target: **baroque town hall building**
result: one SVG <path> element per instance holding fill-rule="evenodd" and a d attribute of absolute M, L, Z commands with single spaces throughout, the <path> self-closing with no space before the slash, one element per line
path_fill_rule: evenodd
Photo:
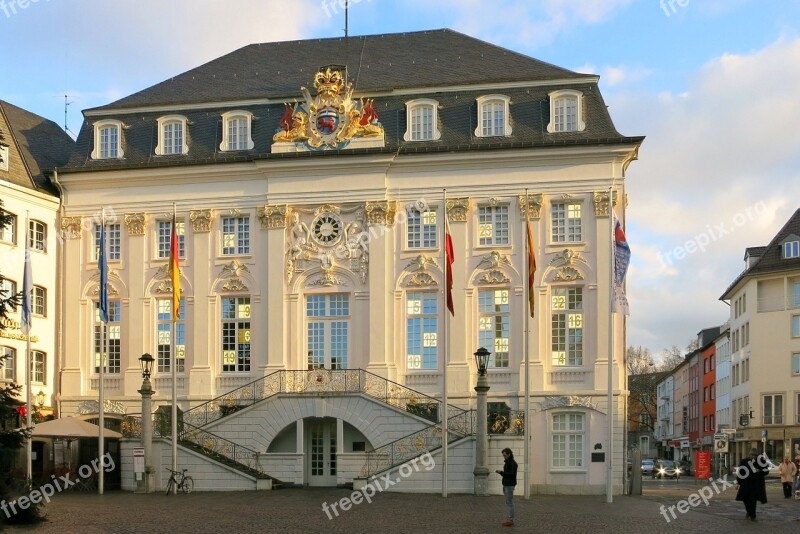
<path fill-rule="evenodd" d="M 176 355 L 178 404 L 182 411 L 180 463 L 190 468 L 198 489 L 254 489 L 265 474 L 286 484 L 339 485 L 389 469 L 427 449 L 433 451 L 437 469 L 408 478 L 397 491 L 436 491 L 441 485 L 441 432 L 438 426 L 444 387 L 451 407 L 449 485 L 454 492 L 472 492 L 475 418 L 475 350 L 489 349 L 490 462 L 499 462 L 499 448 L 511 446 L 524 469 L 522 430 L 526 423 L 532 436 L 531 491 L 604 493 L 607 468 L 596 453 L 608 451 L 608 351 L 614 347 L 614 493 L 621 493 L 626 392 L 624 316 L 609 313 L 612 208 L 625 221 L 625 172 L 644 138 L 617 133 L 598 88 L 598 77 L 569 71 L 449 30 L 250 45 L 109 105 L 87 110 L 73 159 L 56 173 L 63 203 L 62 340 L 60 414 L 90 416 L 98 407 L 100 353 L 98 239 L 102 208 L 108 225 L 109 299 L 108 347 L 104 385 L 107 415 L 130 432 L 141 409 L 139 355 L 153 354 L 156 415 L 156 478 L 169 463 L 169 446 L 158 439 L 159 414 L 171 401 L 172 350 Z M 180 247 L 181 315 L 172 334 L 168 265 L 174 203 Z M 536 252 L 535 319 L 526 318 L 526 217 L 532 224 Z M 443 235 L 446 220 L 454 243 L 453 317 L 444 303 Z M 524 415 L 524 357 L 527 343 L 530 356 L 530 414 Z M 490 477 L 490 491 L 500 493 L 499 477 Z M 123 488 L 133 485 L 132 475 L 123 473 Z M 235 449 L 230 462 L 217 459 Z"/>

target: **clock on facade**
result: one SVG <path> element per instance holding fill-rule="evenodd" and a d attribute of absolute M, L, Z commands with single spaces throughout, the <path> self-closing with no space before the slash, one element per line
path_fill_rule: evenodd
<path fill-rule="evenodd" d="M 311 230 L 312 236 L 319 244 L 329 246 L 335 243 L 340 237 L 342 233 L 342 222 L 336 214 L 332 213 L 323 213 L 313 221 Z"/>

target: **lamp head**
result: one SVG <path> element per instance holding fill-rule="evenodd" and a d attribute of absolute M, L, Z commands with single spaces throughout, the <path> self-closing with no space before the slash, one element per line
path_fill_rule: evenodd
<path fill-rule="evenodd" d="M 489 361 L 489 358 L 491 354 L 488 350 L 481 346 L 474 354 L 476 361 L 479 376 L 485 376 L 486 374 Z"/>
<path fill-rule="evenodd" d="M 145 353 L 139 357 L 142 374 L 143 379 L 147 380 L 151 377 L 153 363 L 154 359 L 149 353 Z"/>
<path fill-rule="evenodd" d="M 46 394 L 40 389 L 39 393 L 36 395 L 37 405 L 41 408 L 42 408 L 46 399 Z"/>

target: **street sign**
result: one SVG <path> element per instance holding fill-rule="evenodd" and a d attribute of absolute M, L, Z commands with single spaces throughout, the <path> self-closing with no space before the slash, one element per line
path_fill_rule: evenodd
<path fill-rule="evenodd" d="M 730 428 L 723 428 L 725 429 L 721 429 L 721 432 L 725 434 L 731 434 L 731 435 L 736 433 L 736 429 Z"/>
<path fill-rule="evenodd" d="M 714 452 L 719 453 L 728 453 L 728 434 L 721 433 L 714 435 Z"/>

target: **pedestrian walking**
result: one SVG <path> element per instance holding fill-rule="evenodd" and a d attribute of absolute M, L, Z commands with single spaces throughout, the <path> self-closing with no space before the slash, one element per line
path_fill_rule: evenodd
<path fill-rule="evenodd" d="M 759 456 L 757 448 L 751 448 L 749 457 L 743 458 L 736 470 L 737 483 L 739 487 L 736 496 L 736 500 L 744 503 L 747 515 L 746 517 L 752 521 L 756 521 L 756 508 L 759 501 L 763 504 L 767 503 L 765 476 L 769 470 L 768 465 L 764 456 Z"/>
<path fill-rule="evenodd" d="M 797 473 L 797 468 L 788 455 L 787 455 L 779 467 L 779 470 L 781 481 L 783 488 L 784 497 L 788 499 L 792 497 L 794 480 Z"/>
<path fill-rule="evenodd" d="M 518 464 L 514 459 L 512 450 L 509 448 L 504 448 L 501 452 L 504 459 L 504 466 L 503 470 L 496 470 L 496 473 L 502 475 L 502 483 L 508 515 L 507 520 L 502 523 L 502 526 L 509 527 L 514 525 L 515 517 L 515 512 L 513 500 L 513 496 L 517 480 L 517 474 Z"/>

